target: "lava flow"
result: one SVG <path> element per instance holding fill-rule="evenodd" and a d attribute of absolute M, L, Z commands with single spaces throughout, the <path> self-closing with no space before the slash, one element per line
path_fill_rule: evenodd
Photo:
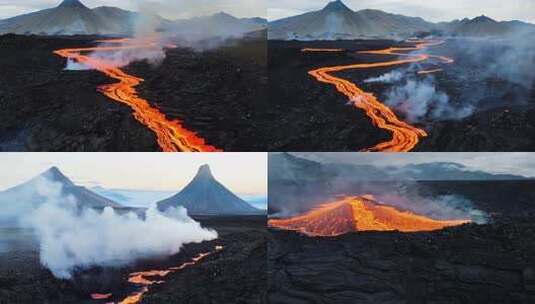
<path fill-rule="evenodd" d="M 439 230 L 447 227 L 460 225 L 471 222 L 467 219 L 455 220 L 437 220 L 421 215 L 416 214 L 409 211 L 403 211 L 391 206 L 385 205 L 374 200 L 372 196 L 366 195 L 367 196 L 347 197 L 341 200 L 327 203 L 302 215 L 284 219 L 273 219 L 269 220 L 269 226 L 280 229 L 297 231 L 310 236 L 336 236 L 355 231 L 390 231 L 411 232 Z"/>
<path fill-rule="evenodd" d="M 138 290 L 132 293 L 127 297 L 117 304 L 136 304 L 140 302 L 144 294 L 145 294 L 149 291 L 149 287 L 156 284 L 160 284 L 164 283 L 163 278 L 167 277 L 170 274 L 194 265 L 201 261 L 203 259 L 215 253 L 223 250 L 223 246 L 216 246 L 214 251 L 211 252 L 201 253 L 189 261 L 184 263 L 179 266 L 170 268 L 163 270 L 151 270 L 139 272 L 136 272 L 129 274 L 128 282 L 136 286 L 140 286 Z M 111 298 L 113 294 L 109 293 L 107 294 L 92 294 L 91 297 L 96 300 L 102 300 Z"/>
<path fill-rule="evenodd" d="M 355 83 L 332 75 L 333 73 L 347 70 L 386 67 L 419 62 L 425 61 L 431 58 L 435 58 L 445 63 L 453 63 L 452 59 L 442 56 L 437 56 L 426 54 L 415 54 L 403 53 L 422 49 L 443 43 L 443 41 L 429 41 L 409 40 L 409 42 L 414 43 L 415 47 L 391 47 L 383 50 L 365 51 L 358 52 L 364 54 L 373 54 L 402 56 L 407 58 L 380 62 L 356 64 L 340 66 L 325 67 L 310 71 L 309 74 L 315 78 L 320 82 L 334 85 L 338 91 L 348 97 L 355 107 L 362 109 L 371 118 L 373 123 L 380 128 L 390 131 L 393 135 L 391 140 L 379 144 L 363 151 L 405 152 L 409 152 L 419 143 L 419 138 L 427 136 L 426 132 L 399 119 L 391 109 L 382 103 L 372 94 L 364 91 L 358 87 Z M 343 51 L 339 49 L 324 49 L 324 51 L 334 52 Z M 303 53 L 312 49 L 303 49 Z M 315 49 L 316 52 L 321 49 Z"/>
<path fill-rule="evenodd" d="M 142 41 L 126 39 L 114 39 L 110 40 L 99 41 L 109 44 L 120 44 L 111 46 L 107 45 L 84 48 L 73 48 L 57 50 L 54 53 L 65 58 L 70 59 L 99 71 L 114 79 L 118 80 L 119 82 L 98 87 L 98 91 L 102 93 L 106 96 L 114 100 L 127 105 L 133 110 L 133 114 L 136 120 L 151 130 L 156 134 L 157 141 L 162 150 L 166 152 L 174 152 L 178 151 L 189 152 L 208 152 L 219 151 L 215 147 L 207 144 L 203 138 L 199 137 L 196 133 L 186 129 L 180 120 L 170 120 L 161 112 L 155 107 L 151 106 L 147 100 L 139 97 L 135 87 L 145 80 L 126 73 L 118 67 L 95 56 L 83 55 L 83 53 L 93 52 L 97 51 L 102 52 L 110 52 L 124 50 L 148 49 L 156 47 L 156 43 L 144 40 Z"/>

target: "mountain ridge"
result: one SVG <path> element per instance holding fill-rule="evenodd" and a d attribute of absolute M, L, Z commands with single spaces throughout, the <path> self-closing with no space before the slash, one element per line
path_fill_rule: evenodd
<path fill-rule="evenodd" d="M 455 20 L 448 22 L 441 22 L 437 23 L 429 22 L 420 17 L 411 17 L 398 14 L 394 14 L 375 9 L 365 9 L 357 11 L 353 11 L 340 0 L 336 0 L 328 3 L 323 9 L 276 20 L 270 22 L 268 34 L 270 40 L 322 40 L 355 39 L 384 38 L 393 39 L 406 38 L 422 32 L 442 32 L 449 35 L 458 36 L 491 36 L 504 35 L 518 31 L 535 31 L 535 25 L 517 20 L 511 21 L 496 21 L 484 15 L 471 19 Z"/>
<path fill-rule="evenodd" d="M 135 23 L 143 16 L 139 13 L 111 6 L 101 6 L 91 9 L 78 0 L 65 0 L 57 6 L 0 20 L 0 34 L 10 33 L 28 35 L 32 34 L 39 35 L 91 35 L 114 36 L 128 36 L 134 34 Z M 238 18 L 226 13 L 222 12 L 213 15 L 179 20 L 169 20 L 156 15 L 156 26 L 159 31 L 167 31 L 185 28 L 192 30 L 210 32 L 214 35 L 237 35 L 262 29 L 267 27 L 267 20 L 258 17 L 250 18 Z"/>

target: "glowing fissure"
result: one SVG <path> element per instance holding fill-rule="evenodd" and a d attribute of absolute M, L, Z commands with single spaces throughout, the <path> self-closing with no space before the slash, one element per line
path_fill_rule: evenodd
<path fill-rule="evenodd" d="M 189 130 L 184 127 L 182 121 L 176 120 L 170 120 L 161 112 L 155 107 L 151 106 L 147 100 L 139 97 L 135 87 L 145 80 L 128 74 L 121 69 L 104 60 L 83 54 L 83 53 L 99 51 L 100 52 L 143 49 L 156 47 L 156 43 L 148 41 L 135 41 L 128 39 L 115 39 L 111 40 L 103 40 L 97 42 L 104 42 L 108 44 L 121 44 L 114 46 L 106 45 L 102 46 L 83 48 L 73 48 L 57 50 L 54 53 L 62 57 L 70 59 L 99 71 L 120 82 L 112 84 L 99 86 L 97 91 L 114 100 L 127 105 L 133 110 L 133 115 L 135 119 L 155 133 L 160 147 L 165 152 L 211 152 L 220 151 L 215 147 L 207 144 L 204 139 L 200 137 L 194 132 Z"/>
<path fill-rule="evenodd" d="M 143 296 L 145 294 L 149 291 L 150 286 L 157 284 L 161 284 L 165 283 L 164 278 L 168 276 L 168 275 L 192 266 L 198 263 L 205 258 L 213 254 L 223 250 L 223 246 L 215 246 L 215 250 L 211 252 L 201 253 L 187 262 L 185 262 L 179 266 L 171 267 L 164 270 L 151 270 L 129 273 L 128 282 L 140 287 L 138 290 L 132 293 L 124 299 L 117 303 L 119 304 L 135 304 L 140 303 Z M 92 299 L 99 300 L 108 299 L 112 297 L 112 293 L 104 294 L 100 294 L 96 293 L 91 295 Z"/>
<path fill-rule="evenodd" d="M 439 230 L 447 227 L 460 225 L 472 222 L 467 219 L 443 220 L 439 220 L 416 214 L 412 212 L 400 210 L 392 206 L 377 202 L 372 196 L 367 195 L 365 196 L 358 196 L 346 197 L 342 199 L 324 204 L 302 215 L 284 219 L 269 219 L 269 226 L 280 229 L 297 231 L 310 236 L 336 236 L 355 231 L 394 231 L 407 232 L 430 231 Z"/>
<path fill-rule="evenodd" d="M 426 54 L 410 54 L 405 52 L 420 50 L 443 43 L 443 41 L 431 41 L 409 40 L 408 42 L 414 43 L 415 47 L 391 47 L 383 50 L 363 51 L 358 53 L 365 54 L 392 55 L 406 57 L 403 59 L 399 59 L 381 62 L 356 64 L 340 66 L 325 67 L 313 70 L 308 73 L 320 82 L 334 85 L 338 91 L 348 97 L 351 103 L 356 107 L 363 110 L 376 126 L 392 133 L 392 139 L 388 141 L 380 143 L 373 147 L 362 150 L 372 152 L 407 152 L 412 150 L 419 142 L 419 138 L 427 136 L 426 131 L 411 125 L 399 119 L 391 109 L 379 101 L 373 94 L 364 91 L 353 82 L 331 75 L 334 73 L 354 69 L 362 69 L 386 67 L 421 62 L 433 58 L 437 59 L 443 63 L 452 63 L 454 60 L 443 56 L 437 56 Z M 338 52 L 344 50 L 338 49 L 308 49 L 306 48 L 301 51 L 306 52 L 311 50 L 318 51 Z"/>

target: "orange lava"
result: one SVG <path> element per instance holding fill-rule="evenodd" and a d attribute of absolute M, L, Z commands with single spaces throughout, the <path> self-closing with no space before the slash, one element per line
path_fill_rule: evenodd
<path fill-rule="evenodd" d="M 438 69 L 422 70 L 417 72 L 417 74 L 421 74 L 419 75 L 426 74 L 430 74 L 440 72 L 444 70 L 440 68 L 436 68 Z"/>
<path fill-rule="evenodd" d="M 205 253 L 201 253 L 190 261 L 184 263 L 177 267 L 171 267 L 165 270 L 153 270 L 138 272 L 131 273 L 129 276 L 128 282 L 137 285 L 141 286 L 140 290 L 134 292 L 124 299 L 118 303 L 121 304 L 136 304 L 141 302 L 143 295 L 149 291 L 149 286 L 156 284 L 160 284 L 164 283 L 163 279 L 170 274 L 188 267 L 195 265 L 203 259 L 219 251 L 223 250 L 223 246 L 216 246 L 214 251 Z"/>
<path fill-rule="evenodd" d="M 269 220 L 269 226 L 280 229 L 297 231 L 310 236 L 335 236 L 356 231 L 390 231 L 411 232 L 439 230 L 447 227 L 465 224 L 471 221 L 466 219 L 454 220 L 437 220 L 421 215 L 416 214 L 409 211 L 403 211 L 391 206 L 380 203 L 374 200 L 372 196 L 360 196 L 358 197 L 347 197 L 341 200 L 327 203 L 302 215 L 284 219 L 273 219 Z"/>
<path fill-rule="evenodd" d="M 363 54 L 394 55 L 404 57 L 400 59 L 371 63 L 365 63 L 339 66 L 325 67 L 310 71 L 309 74 L 315 78 L 320 82 L 334 85 L 338 91 L 348 97 L 350 101 L 354 106 L 363 110 L 372 120 L 375 125 L 392 133 L 392 139 L 386 142 L 381 143 L 371 148 L 366 149 L 363 151 L 406 152 L 410 151 L 419 143 L 419 138 L 427 136 L 426 132 L 399 119 L 391 109 L 382 103 L 372 94 L 364 91 L 358 87 L 355 83 L 332 75 L 334 73 L 354 69 L 364 69 L 394 66 L 425 61 L 431 58 L 436 58 L 445 63 L 450 63 L 454 61 L 449 58 L 441 56 L 435 56 L 427 54 L 409 54 L 404 52 L 420 50 L 443 43 L 443 41 L 430 41 L 408 40 L 416 45 L 413 47 L 392 47 L 382 50 L 364 51 L 358 52 Z"/>
<path fill-rule="evenodd" d="M 105 294 L 93 293 L 95 294 L 91 294 L 91 298 L 95 300 L 101 300 L 110 298 L 113 295 L 110 293 Z"/>
<path fill-rule="evenodd" d="M 152 48 L 156 46 L 155 42 L 147 40 L 113 39 L 100 41 L 109 44 L 121 44 L 112 46 L 108 45 L 102 46 L 83 48 L 73 48 L 57 50 L 54 53 L 65 58 L 69 58 L 87 66 L 97 70 L 118 81 L 119 82 L 113 84 L 100 86 L 97 90 L 110 98 L 114 100 L 127 105 L 132 109 L 135 119 L 155 133 L 157 138 L 157 142 L 163 151 L 170 152 L 182 151 L 185 152 L 213 152 L 219 150 L 213 146 L 207 144 L 204 139 L 200 137 L 194 132 L 186 129 L 181 121 L 177 120 L 170 120 L 161 112 L 155 107 L 151 106 L 147 100 L 139 97 L 135 87 L 145 80 L 141 78 L 126 74 L 123 70 L 97 58 L 89 56 L 84 54 L 89 52 L 102 51 L 110 52 L 129 49 L 132 50 Z"/>
<path fill-rule="evenodd" d="M 334 48 L 304 48 L 300 51 L 305 52 L 340 52 L 344 51 L 344 49 Z"/>

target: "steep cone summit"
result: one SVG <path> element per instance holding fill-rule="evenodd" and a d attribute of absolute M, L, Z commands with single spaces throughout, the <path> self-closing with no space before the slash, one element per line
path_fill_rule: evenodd
<path fill-rule="evenodd" d="M 58 7 L 71 7 L 87 8 L 86 6 L 79 1 L 77 0 L 64 0 Z"/>
<path fill-rule="evenodd" d="M 41 174 L 40 177 L 44 177 L 52 181 L 60 183 L 64 186 L 74 186 L 74 183 L 59 170 L 60 169 L 54 166 L 49 169 Z"/>
<path fill-rule="evenodd" d="M 259 214 L 263 213 L 260 210 L 253 207 L 233 193 L 215 179 L 208 165 L 202 165 L 199 169 L 196 175 L 188 185 L 181 191 L 177 194 L 167 199 L 161 201 L 157 203 L 159 209 L 163 211 L 171 207 L 176 207 L 181 206 L 187 209 L 190 215 L 238 215 Z"/>
<path fill-rule="evenodd" d="M 339 0 L 335 0 L 337 1 L 333 1 L 327 4 L 323 10 L 325 11 L 336 12 L 342 12 L 347 11 L 352 12 L 352 10 L 348 7 L 341 1 Z"/>

